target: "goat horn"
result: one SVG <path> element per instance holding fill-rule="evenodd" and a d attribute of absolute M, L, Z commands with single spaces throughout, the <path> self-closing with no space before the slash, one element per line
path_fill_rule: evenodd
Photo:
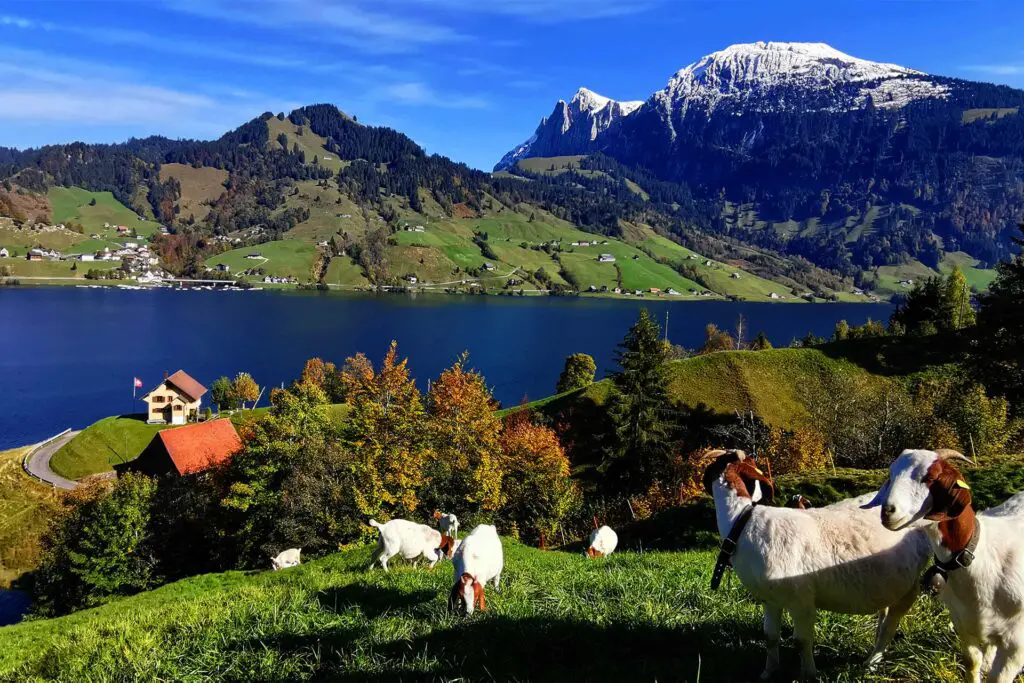
<path fill-rule="evenodd" d="M 958 451 L 951 449 L 936 449 L 935 452 L 942 460 L 960 460 L 967 463 L 972 466 L 976 466 L 976 463 Z"/>

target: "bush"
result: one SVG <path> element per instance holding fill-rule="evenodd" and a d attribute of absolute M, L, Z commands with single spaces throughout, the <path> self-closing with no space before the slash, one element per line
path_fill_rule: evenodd
<path fill-rule="evenodd" d="M 149 525 L 155 488 L 154 481 L 144 475 L 125 474 L 111 486 L 100 484 L 73 491 L 64 511 L 56 517 L 43 538 L 44 554 L 32 587 L 38 611 L 49 616 L 97 604 L 110 596 L 125 595 L 146 589 L 155 583 L 155 561 Z"/>

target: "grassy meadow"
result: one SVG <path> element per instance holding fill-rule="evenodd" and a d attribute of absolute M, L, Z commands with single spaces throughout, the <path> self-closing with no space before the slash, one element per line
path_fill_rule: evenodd
<path fill-rule="evenodd" d="M 292 277 L 301 282 L 309 282 L 312 264 L 317 249 L 311 244 L 295 240 L 277 240 L 253 246 L 229 250 L 207 260 L 206 265 L 212 267 L 223 263 L 229 266 L 233 275 L 251 269 L 261 269 L 269 275 L 281 277 Z M 245 258 L 251 253 L 260 253 L 262 258 L 258 259 Z"/>
<path fill-rule="evenodd" d="M 538 551 L 505 538 L 505 567 L 500 594 L 488 587 L 488 611 L 465 619 L 447 614 L 446 599 L 452 580 L 451 564 L 443 561 L 433 571 L 395 561 L 391 574 L 365 570 L 372 549 L 358 546 L 281 572 L 233 572 L 200 576 L 62 618 L 31 622 L 0 629 L 0 675 L 19 680 L 326 680 L 379 681 L 405 679 L 454 680 L 750 680 L 760 672 L 764 656 L 759 609 L 732 576 L 717 594 L 707 588 L 714 552 L 623 552 L 592 562 L 575 553 Z M 818 626 L 817 662 L 824 680 L 948 681 L 957 678 L 954 635 L 933 625 L 945 622 L 936 602 L 920 599 L 882 665 L 870 674 L 862 666 L 873 640 L 874 618 L 822 613 Z M 792 641 L 784 642 L 783 667 L 795 675 L 799 663 Z"/>
<path fill-rule="evenodd" d="M 33 569 L 37 563 L 39 551 L 38 540 L 55 508 L 60 492 L 29 477 L 23 472 L 22 459 L 28 451 L 27 447 L 0 452 L 0 588 L 9 587 L 10 583 L 24 572 Z"/>
<path fill-rule="evenodd" d="M 95 233 L 112 238 L 116 233 L 104 228 L 104 223 L 115 225 L 124 225 L 144 236 L 152 235 L 160 227 L 155 222 L 142 220 L 137 214 L 116 200 L 110 192 L 93 192 L 75 187 L 59 187 L 55 186 L 48 189 L 47 196 L 52 208 L 52 219 L 54 223 L 63 223 L 74 222 L 82 224 L 87 234 Z M 89 206 L 92 200 L 96 201 L 95 206 Z"/>
<path fill-rule="evenodd" d="M 177 204 L 180 216 L 187 219 L 190 215 L 197 221 L 202 221 L 209 214 L 210 204 L 224 193 L 224 182 L 229 178 L 226 170 L 209 167 L 195 168 L 187 164 L 171 163 L 161 165 L 159 177 L 162 183 L 171 178 L 178 180 L 181 188 L 181 194 Z"/>

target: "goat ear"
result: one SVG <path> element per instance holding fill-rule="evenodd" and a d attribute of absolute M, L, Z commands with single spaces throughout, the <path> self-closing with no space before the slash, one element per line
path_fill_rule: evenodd
<path fill-rule="evenodd" d="M 890 484 L 889 479 L 887 479 L 882 486 L 876 493 L 873 499 L 869 502 L 861 506 L 861 509 L 870 509 L 880 507 L 885 498 L 887 497 Z"/>
<path fill-rule="evenodd" d="M 751 495 L 752 499 L 756 489 L 760 487 L 761 495 L 755 502 L 765 501 L 768 504 L 774 504 L 774 486 L 770 479 L 752 462 L 747 459 L 739 468 L 739 474 Z"/>
<path fill-rule="evenodd" d="M 932 480 L 928 487 L 932 498 L 932 511 L 926 517 L 931 520 L 938 521 L 959 517 L 972 502 L 972 497 L 969 486 L 963 476 L 955 466 L 948 462 L 949 457 L 940 454 L 940 458 L 929 472 Z"/>
<path fill-rule="evenodd" d="M 728 465 L 732 463 L 744 460 L 746 456 L 742 451 L 717 449 L 709 451 L 705 454 L 705 457 L 716 456 L 714 460 L 706 467 L 702 480 L 705 491 L 711 495 L 713 485 L 725 470 Z"/>

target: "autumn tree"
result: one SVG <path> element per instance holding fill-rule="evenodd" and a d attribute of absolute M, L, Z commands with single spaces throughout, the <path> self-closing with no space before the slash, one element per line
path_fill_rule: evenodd
<path fill-rule="evenodd" d="M 669 426 L 665 419 L 665 412 L 669 407 L 667 388 L 665 348 L 659 339 L 660 329 L 643 308 L 637 321 L 629 331 L 616 351 L 616 361 L 620 369 L 613 377 L 613 390 L 609 399 L 609 414 L 615 426 L 615 439 L 607 466 L 617 465 L 630 486 L 645 490 L 653 480 L 663 473 L 668 461 Z"/>
<path fill-rule="evenodd" d="M 958 330 L 974 325 L 976 321 L 976 315 L 972 305 L 970 288 L 962 271 L 958 265 L 955 264 L 948 275 L 945 284 L 945 297 L 950 302 L 951 328 Z"/>
<path fill-rule="evenodd" d="M 232 394 L 236 402 L 244 409 L 247 402 L 254 402 L 258 400 L 260 393 L 260 389 L 251 375 L 246 372 L 240 372 L 236 376 L 232 383 Z"/>
<path fill-rule="evenodd" d="M 341 373 L 332 362 L 326 362 L 319 358 L 310 358 L 306 363 L 298 381 L 305 383 L 311 383 L 323 390 L 329 402 L 334 403 L 344 402 L 345 396 L 345 387 Z"/>
<path fill-rule="evenodd" d="M 593 383 L 596 372 L 596 363 L 592 357 L 583 353 L 575 353 L 566 358 L 564 367 L 561 373 L 556 386 L 556 393 L 561 393 L 572 390 L 586 387 Z"/>
<path fill-rule="evenodd" d="M 418 492 L 423 482 L 422 474 L 425 461 L 424 412 L 420 394 L 409 374 L 406 359 L 398 360 L 397 342 L 392 341 L 379 369 L 375 370 L 371 362 L 362 354 L 347 359 L 342 374 L 342 381 L 351 409 L 344 435 L 356 455 L 357 503 L 363 515 L 392 517 L 413 515 L 418 506 Z"/>
<path fill-rule="evenodd" d="M 430 444 L 430 455 L 427 468 L 431 504 L 442 508 L 472 511 L 495 511 L 501 506 L 502 461 L 499 440 L 501 424 L 494 411 L 494 401 L 482 375 L 466 368 L 467 357 L 465 353 L 432 384 L 427 399 L 428 424 L 427 429 Z"/>
<path fill-rule="evenodd" d="M 265 544 L 273 537 L 280 513 L 283 496 L 283 485 L 306 452 L 321 452 L 329 444 L 338 442 L 338 430 L 332 419 L 331 409 L 322 390 L 312 385 L 299 384 L 289 390 L 275 389 L 270 394 L 270 408 L 262 418 L 245 424 L 240 430 L 245 448 L 230 459 L 223 474 L 229 485 L 220 506 L 226 511 L 226 535 L 233 546 L 229 551 L 243 564 L 255 564 L 263 561 L 268 550 Z"/>
<path fill-rule="evenodd" d="M 506 418 L 500 441 L 503 459 L 504 477 L 502 487 L 505 501 L 501 511 L 501 519 L 507 523 L 514 523 L 521 532 L 528 532 L 535 539 L 542 533 L 548 538 L 552 538 L 565 521 L 579 506 L 581 499 L 579 489 L 571 478 L 569 462 L 555 432 L 550 428 L 533 424 L 528 410 L 521 410 Z"/>
<path fill-rule="evenodd" d="M 709 323 L 705 328 L 705 342 L 698 352 L 698 354 L 704 354 L 722 351 L 734 350 L 736 344 L 727 331 L 719 329 L 715 324 Z"/>

